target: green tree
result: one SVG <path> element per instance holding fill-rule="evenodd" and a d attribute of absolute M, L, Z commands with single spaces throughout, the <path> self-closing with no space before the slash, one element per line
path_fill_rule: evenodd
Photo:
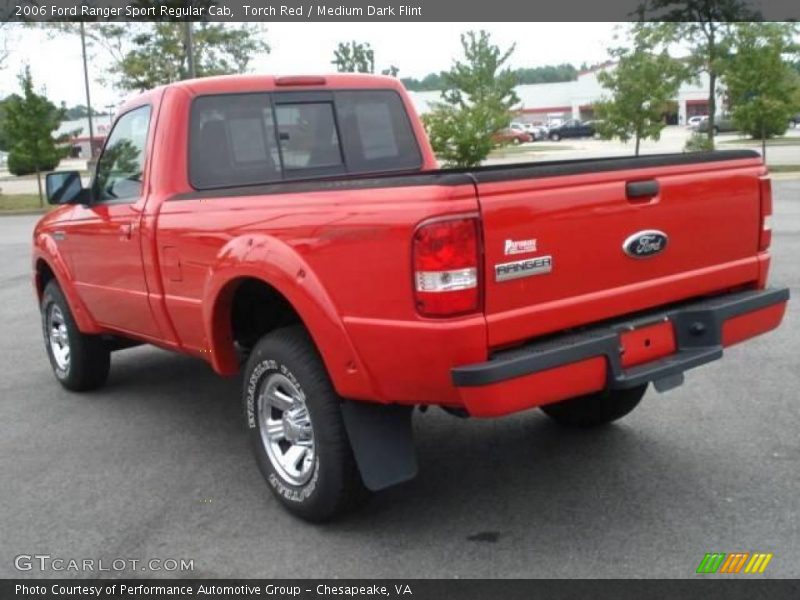
<path fill-rule="evenodd" d="M 617 62 L 615 69 L 598 72 L 598 82 L 612 94 L 610 98 L 595 104 L 595 112 L 600 121 L 596 128 L 604 139 L 618 138 L 623 142 L 635 139 L 635 155 L 639 155 L 641 139 L 658 139 L 665 124 L 664 115 L 671 101 L 675 98 L 684 74 L 684 67 L 664 51 L 657 53 L 643 40 L 634 36 L 633 48 L 613 48 L 608 51 Z"/>
<path fill-rule="evenodd" d="M 107 71 L 97 79 L 103 83 L 111 83 L 121 90 L 139 91 L 188 78 L 189 74 L 186 22 L 164 21 L 155 23 L 112 23 L 100 22 L 84 23 L 85 33 L 90 50 L 101 49 L 102 56 L 108 63 Z M 270 45 L 265 41 L 263 28 L 255 24 L 241 24 L 234 26 L 218 23 L 197 22 L 193 24 L 192 53 L 196 77 L 202 77 L 246 72 L 254 55 L 271 52 Z M 80 33 L 80 24 L 76 22 L 30 23 L 30 27 L 42 27 L 52 36 Z M 153 4 L 185 7 L 186 3 L 173 0 L 159 1 L 143 0 L 135 4 L 142 7 Z M 207 6 L 209 1 L 191 2 L 198 6 Z"/>
<path fill-rule="evenodd" d="M 578 71 L 573 65 L 566 63 L 556 65 L 551 65 L 529 68 L 519 68 L 514 71 L 519 84 L 531 84 L 573 81 L 577 79 Z M 437 91 L 443 89 L 442 73 L 430 73 L 421 79 L 411 78 L 402 78 L 401 80 L 407 89 L 413 91 Z"/>
<path fill-rule="evenodd" d="M 12 95 L 0 101 L 0 151 L 8 152 L 11 143 L 5 128 L 6 109 L 7 103 L 16 95 Z"/>
<path fill-rule="evenodd" d="M 65 103 L 61 102 L 61 107 L 65 109 L 65 120 L 75 120 L 88 117 L 89 112 L 87 107 L 81 104 L 71 107 L 67 107 Z M 106 113 L 99 112 L 93 108 L 92 111 L 92 115 L 96 117 L 106 116 Z"/>
<path fill-rule="evenodd" d="M 15 176 L 36 172 L 40 203 L 44 206 L 41 178 L 41 171 L 54 169 L 60 160 L 65 157 L 69 150 L 67 146 L 59 147 L 58 144 L 65 142 L 68 136 L 53 137 L 54 132 L 59 128 L 64 116 L 64 110 L 57 107 L 43 95 L 37 94 L 34 90 L 30 69 L 26 67 L 20 74 L 19 79 L 22 95 L 10 97 L 5 104 L 5 117 L 3 125 L 4 131 L 11 143 L 8 160 L 8 168 Z"/>
<path fill-rule="evenodd" d="M 183 23 L 167 22 L 151 23 L 130 38 L 131 49 L 123 53 L 121 60 L 113 64 L 110 70 L 115 77 L 117 87 L 126 90 L 142 90 L 188 78 L 188 63 L 185 27 Z M 195 76 L 200 77 L 246 72 L 253 54 L 270 51 L 270 46 L 261 38 L 258 27 L 245 24 L 235 27 L 201 22 L 194 25 L 193 50 Z M 118 31 L 119 36 L 127 37 L 132 34 Z"/>
<path fill-rule="evenodd" d="M 578 70 L 573 65 L 566 63 L 556 65 L 549 65 L 530 68 L 522 68 L 515 70 L 520 84 L 533 84 L 572 81 L 576 80 L 578 76 Z"/>
<path fill-rule="evenodd" d="M 793 37 L 796 27 L 788 23 L 739 23 L 734 26 L 732 42 L 732 52 L 724 67 L 724 79 L 735 125 L 753 137 L 762 139 L 762 151 L 766 151 L 765 139 L 784 133 L 795 108 L 797 88 L 796 74 L 784 56 L 793 51 Z"/>
<path fill-rule="evenodd" d="M 465 59 L 455 62 L 450 71 L 442 75 L 444 87 L 441 102 L 436 103 L 424 121 L 434 150 L 449 166 L 473 166 L 480 163 L 498 143 L 495 139 L 495 134 L 508 125 L 514 107 L 519 101 L 514 89 L 518 82 L 516 74 L 505 66 L 514 50 L 514 45 L 504 51 L 492 43 L 488 33 L 482 30 L 478 32 L 470 31 L 460 36 Z"/>
<path fill-rule="evenodd" d="M 443 73 L 430 73 L 421 79 L 409 78 L 401 78 L 401 81 L 408 90 L 415 91 L 437 91 L 442 89 L 443 87 L 442 79 Z"/>
<path fill-rule="evenodd" d="M 644 35 L 649 35 L 651 43 L 661 42 L 665 44 L 680 43 L 689 48 L 687 64 L 689 68 L 688 73 L 706 72 L 709 78 L 708 101 L 708 116 L 709 124 L 708 133 L 709 145 L 713 147 L 714 126 L 717 109 L 716 105 L 717 85 L 723 63 L 726 59 L 730 44 L 730 23 L 738 21 L 751 21 L 758 20 L 759 14 L 751 10 L 745 0 L 645 0 L 638 10 L 639 18 L 643 21 L 647 19 L 661 22 L 642 23 L 639 25 Z"/>
<path fill-rule="evenodd" d="M 340 42 L 334 51 L 334 58 L 330 63 L 335 65 L 338 72 L 361 73 L 374 73 L 374 52 L 369 43 L 352 41 L 348 43 Z"/>

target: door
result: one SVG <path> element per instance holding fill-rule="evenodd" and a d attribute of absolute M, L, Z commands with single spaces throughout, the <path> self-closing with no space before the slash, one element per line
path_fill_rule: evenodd
<path fill-rule="evenodd" d="M 89 205 L 76 207 L 72 220 L 66 230 L 78 292 L 96 321 L 109 328 L 148 337 L 160 337 L 158 328 L 151 312 L 142 261 L 140 223 L 146 197 L 145 172 L 146 155 L 151 109 L 149 105 L 130 110 L 118 119 L 108 139 L 98 163 Z"/>

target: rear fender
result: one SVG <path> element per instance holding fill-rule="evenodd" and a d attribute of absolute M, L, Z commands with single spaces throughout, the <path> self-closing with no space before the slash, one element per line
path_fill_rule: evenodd
<path fill-rule="evenodd" d="M 233 297 L 239 281 L 244 278 L 258 279 L 269 285 L 284 297 L 298 314 L 315 343 L 337 392 L 344 397 L 366 399 L 374 397 L 369 377 L 354 348 L 332 301 L 318 277 L 293 248 L 278 239 L 264 234 L 244 235 L 228 242 L 218 253 L 216 263 L 210 268 L 204 291 L 203 322 L 209 346 L 210 361 L 214 370 L 223 375 L 234 375 L 239 369 L 238 357 L 235 351 L 230 321 Z"/>

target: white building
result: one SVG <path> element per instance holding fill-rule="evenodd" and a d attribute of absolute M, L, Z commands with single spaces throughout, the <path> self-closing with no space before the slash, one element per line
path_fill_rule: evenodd
<path fill-rule="evenodd" d="M 520 99 L 520 121 L 545 124 L 572 118 L 587 120 L 594 118 L 592 105 L 607 96 L 608 92 L 600 85 L 596 74 L 603 69 L 614 69 L 615 65 L 611 64 L 604 67 L 580 73 L 575 81 L 552 83 L 518 85 L 515 91 Z M 675 108 L 664 115 L 671 124 L 685 124 L 689 117 L 708 114 L 708 75 L 702 72 L 695 81 L 686 83 L 681 86 L 675 99 Z M 440 100 L 440 91 L 410 92 L 418 112 L 422 114 L 431 111 L 431 104 Z M 718 85 L 718 106 L 722 106 L 720 89 Z"/>

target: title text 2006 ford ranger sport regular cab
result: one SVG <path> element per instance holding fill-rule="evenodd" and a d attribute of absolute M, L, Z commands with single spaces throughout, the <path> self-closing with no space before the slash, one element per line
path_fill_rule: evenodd
<path fill-rule="evenodd" d="M 439 171 L 421 124 L 401 84 L 390 78 L 356 75 L 323 77 L 234 76 L 181 82 L 144 93 L 124 105 L 106 142 L 90 189 L 83 189 L 78 173 L 54 173 L 46 180 L 49 200 L 62 206 L 42 218 L 35 231 L 33 263 L 47 350 L 56 378 L 69 390 L 101 387 L 108 375 L 110 351 L 142 341 L 202 358 L 220 375 L 243 373 L 244 410 L 258 464 L 275 495 L 289 510 L 309 520 L 322 520 L 349 508 L 366 494 L 413 477 L 417 468 L 411 437 L 411 408 L 436 404 L 456 414 L 490 418 L 536 407 L 563 425 L 592 426 L 616 420 L 635 408 L 651 381 L 661 391 L 682 383 L 684 371 L 721 357 L 723 348 L 777 327 L 784 313 L 789 291 L 766 288 L 770 242 L 771 186 L 759 156 L 746 151 L 547 162 Z"/>

